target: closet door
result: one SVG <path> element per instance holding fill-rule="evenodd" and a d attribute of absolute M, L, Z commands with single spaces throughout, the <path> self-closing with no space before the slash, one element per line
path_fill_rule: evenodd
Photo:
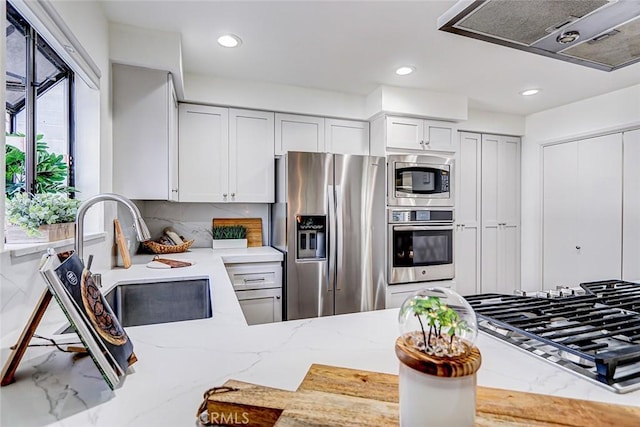
<path fill-rule="evenodd" d="M 519 273 L 520 269 L 519 251 L 520 231 L 519 221 L 520 203 L 519 187 L 520 177 L 520 138 L 491 135 L 482 135 L 482 176 L 481 180 L 482 198 L 482 233 L 481 237 L 482 255 L 481 289 L 483 293 L 496 292 L 509 294 L 520 287 Z"/>
<path fill-rule="evenodd" d="M 623 134 L 623 213 L 623 248 L 622 279 L 630 281 L 640 279 L 640 166 L 640 129 L 629 132 Z"/>
<path fill-rule="evenodd" d="M 543 288 L 548 289 L 558 286 L 575 286 L 583 282 L 621 278 L 622 272 L 622 134 L 613 134 L 543 148 Z"/>
<path fill-rule="evenodd" d="M 559 285 L 574 285 L 574 276 L 578 266 L 577 252 L 575 248 L 577 235 L 576 208 L 578 200 L 578 149 L 577 142 L 568 143 L 543 147 L 543 289 L 551 289 Z"/>
<path fill-rule="evenodd" d="M 578 269 L 574 273 L 578 282 L 621 278 L 622 274 L 622 135 L 619 133 L 578 141 L 578 201 L 575 219 L 578 227 L 575 246 L 579 261 Z"/>
<path fill-rule="evenodd" d="M 460 145 L 456 167 L 456 194 L 458 198 L 456 202 L 455 257 L 456 272 L 455 279 L 457 292 L 463 295 L 470 295 L 480 293 L 480 163 L 481 134 L 462 132 L 460 136 Z"/>

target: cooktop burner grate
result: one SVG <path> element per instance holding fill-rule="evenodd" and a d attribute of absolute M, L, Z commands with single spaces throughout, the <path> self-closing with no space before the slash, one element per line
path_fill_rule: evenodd
<path fill-rule="evenodd" d="M 617 392 L 623 393 L 640 388 L 640 284 L 611 280 L 612 281 L 584 283 L 580 286 L 586 291 L 585 295 L 564 296 L 552 299 L 498 294 L 484 294 L 466 297 L 478 316 L 481 330 L 599 383 Z"/>

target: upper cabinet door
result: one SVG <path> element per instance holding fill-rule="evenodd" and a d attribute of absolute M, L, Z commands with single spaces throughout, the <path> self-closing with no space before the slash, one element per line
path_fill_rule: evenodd
<path fill-rule="evenodd" d="M 179 154 L 178 141 L 179 137 L 178 118 L 178 103 L 173 84 L 172 76 L 168 73 L 168 98 L 170 103 L 168 107 L 169 143 L 169 201 L 179 201 Z"/>
<path fill-rule="evenodd" d="M 281 155 L 289 151 L 316 152 L 325 152 L 325 130 L 324 126 L 325 119 L 320 117 L 285 114 L 276 113 L 275 116 L 275 155 Z"/>
<path fill-rule="evenodd" d="M 403 149 L 416 150 L 424 148 L 424 120 L 420 119 L 401 117 L 386 117 L 387 147 Z"/>
<path fill-rule="evenodd" d="M 115 64 L 112 66 L 113 140 L 113 191 L 132 199 L 147 200 L 169 200 L 170 180 L 169 173 L 171 162 L 169 150 L 171 134 L 170 114 L 173 107 L 171 98 L 172 88 L 167 85 L 171 77 L 168 72 Z"/>
<path fill-rule="evenodd" d="M 228 125 L 228 109 L 224 108 L 187 104 L 180 104 L 179 111 L 179 201 L 184 202 L 222 202 L 228 200 L 228 172 L 229 168 Z"/>
<path fill-rule="evenodd" d="M 274 183 L 275 171 L 274 148 L 274 113 L 248 110 L 229 109 L 229 193 L 227 201 L 236 202 L 273 203 L 275 199 L 275 188 Z"/>
<path fill-rule="evenodd" d="M 520 138 L 501 136 L 498 147 L 497 178 L 497 210 L 498 218 L 509 225 L 519 225 L 520 221 L 520 213 L 519 209 L 520 203 L 519 197 L 520 183 Z"/>
<path fill-rule="evenodd" d="M 326 151 L 330 153 L 342 154 L 369 155 L 369 122 L 329 119 L 325 119 L 325 125 Z"/>
<path fill-rule="evenodd" d="M 456 151 L 455 142 L 455 137 L 457 130 L 453 123 L 428 120 L 424 120 L 424 134 L 425 148 L 428 149 L 448 151 Z"/>
<path fill-rule="evenodd" d="M 393 148 L 411 150 L 436 150 L 453 152 L 456 151 L 456 134 L 457 130 L 455 124 L 449 122 L 411 118 L 401 117 L 392 117 L 388 116 L 386 119 L 386 147 Z"/>

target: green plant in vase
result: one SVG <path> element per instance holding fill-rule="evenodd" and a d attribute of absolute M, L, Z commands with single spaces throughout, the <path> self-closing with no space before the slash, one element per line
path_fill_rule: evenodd
<path fill-rule="evenodd" d="M 417 343 L 416 347 L 421 351 L 428 354 L 439 355 L 455 355 L 464 350 L 461 346 L 459 338 L 460 334 L 465 331 L 470 331 L 466 321 L 460 318 L 457 312 L 442 302 L 439 297 L 433 296 L 414 298 L 410 305 L 416 318 L 419 322 L 421 328 L 422 344 Z M 425 328 L 425 322 L 428 327 L 428 334 Z"/>
<path fill-rule="evenodd" d="M 18 193 L 11 198 L 7 199 L 5 205 L 7 223 L 18 226 L 26 232 L 28 236 L 39 236 L 39 226 L 50 224 L 69 223 L 75 221 L 76 212 L 81 201 L 69 198 L 66 194 L 54 193 L 50 193 L 36 194 L 32 196 L 26 193 Z"/>
<path fill-rule="evenodd" d="M 240 239 L 246 239 L 246 228 L 243 226 L 237 225 L 235 226 L 219 226 L 213 227 L 213 239 L 217 240 Z"/>

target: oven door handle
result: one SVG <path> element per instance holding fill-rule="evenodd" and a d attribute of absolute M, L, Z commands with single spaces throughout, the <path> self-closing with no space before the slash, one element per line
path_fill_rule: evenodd
<path fill-rule="evenodd" d="M 441 230 L 454 230 L 454 224 L 435 224 L 437 225 L 432 225 L 410 226 L 393 226 L 393 231 L 418 231 Z"/>

